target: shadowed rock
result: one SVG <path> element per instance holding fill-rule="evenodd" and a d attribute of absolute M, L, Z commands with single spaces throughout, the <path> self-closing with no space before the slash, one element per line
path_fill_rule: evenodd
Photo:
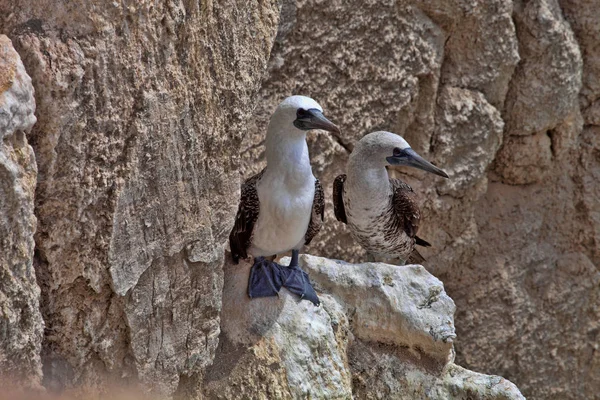
<path fill-rule="evenodd" d="M 37 168 L 34 154 L 26 139 L 25 132 L 29 131 L 36 122 L 34 91 L 31 80 L 11 42 L 5 35 L 0 35 L 0 379 L 9 377 L 19 380 L 23 379 L 23 384 L 34 387 L 40 383 L 41 373 L 40 352 L 44 325 L 39 308 L 40 291 L 36 281 L 33 265 L 34 241 L 37 220 L 34 214 L 34 194 L 37 176 Z"/>

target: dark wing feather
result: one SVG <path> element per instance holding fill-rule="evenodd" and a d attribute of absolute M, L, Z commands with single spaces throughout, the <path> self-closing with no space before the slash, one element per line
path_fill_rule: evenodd
<path fill-rule="evenodd" d="M 394 191 L 392 201 L 394 212 L 399 224 L 407 235 L 412 238 L 415 238 L 419 227 L 420 217 L 420 211 L 416 199 L 416 197 L 411 187 L 407 184 L 398 179 L 390 179 L 390 183 Z"/>
<path fill-rule="evenodd" d="M 347 224 L 347 220 L 343 198 L 344 183 L 346 179 L 346 174 L 343 174 L 336 177 L 334 181 L 333 188 L 333 195 L 334 213 L 337 220 Z"/>
<path fill-rule="evenodd" d="M 315 191 L 311 215 L 311 217 L 305 237 L 305 245 L 307 245 L 311 242 L 314 237 L 320 230 L 322 226 L 324 218 L 324 211 L 325 207 L 324 196 L 324 192 L 319 180 L 317 178 L 315 181 Z"/>
<path fill-rule="evenodd" d="M 257 189 L 257 185 L 264 172 L 264 168 L 261 172 L 249 178 L 242 184 L 241 189 L 240 201 L 234 225 L 229 237 L 230 245 L 233 261 L 237 264 L 240 258 L 244 258 L 248 257 L 248 250 L 250 246 L 253 233 L 253 229 L 259 214 L 260 206 Z"/>

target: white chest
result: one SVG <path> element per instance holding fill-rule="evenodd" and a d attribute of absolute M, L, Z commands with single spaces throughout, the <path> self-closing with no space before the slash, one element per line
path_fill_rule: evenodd
<path fill-rule="evenodd" d="M 265 176 L 258 184 L 258 193 L 260 204 L 260 213 L 254 231 L 251 252 L 253 256 L 268 256 L 300 248 L 304 241 L 304 237 L 310 221 L 315 189 L 315 178 L 311 174 L 304 180 L 291 185 L 277 176 Z"/>

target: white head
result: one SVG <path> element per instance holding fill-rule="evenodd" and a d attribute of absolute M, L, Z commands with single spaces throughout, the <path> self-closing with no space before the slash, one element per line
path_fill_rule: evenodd
<path fill-rule="evenodd" d="M 402 137 L 393 133 L 384 131 L 379 131 L 365 135 L 356 145 L 351 155 L 352 160 L 358 159 L 361 163 L 366 164 L 383 167 L 387 165 L 403 165 L 417 168 L 448 178 L 448 175 L 442 170 L 436 167 L 418 155 Z"/>
<path fill-rule="evenodd" d="M 270 121 L 269 128 L 274 128 L 278 131 L 293 134 L 300 134 L 304 135 L 308 130 L 315 129 L 320 129 L 339 133 L 339 129 L 323 115 L 323 108 L 314 100 L 305 96 L 295 95 L 287 98 L 279 104 L 272 116 Z"/>

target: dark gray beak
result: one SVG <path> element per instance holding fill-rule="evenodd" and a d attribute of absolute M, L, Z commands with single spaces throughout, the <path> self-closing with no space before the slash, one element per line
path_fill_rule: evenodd
<path fill-rule="evenodd" d="M 406 148 L 401 151 L 400 154 L 388 157 L 385 159 L 392 165 L 400 165 L 409 166 L 423 170 L 446 178 L 450 177 L 442 170 L 438 168 L 418 155 L 412 148 Z"/>
<path fill-rule="evenodd" d="M 317 109 L 310 109 L 308 110 L 298 110 L 297 114 L 297 118 L 294 122 L 294 126 L 302 130 L 321 129 L 327 131 L 336 133 L 340 133 L 339 128 L 325 117 L 322 112 Z"/>

